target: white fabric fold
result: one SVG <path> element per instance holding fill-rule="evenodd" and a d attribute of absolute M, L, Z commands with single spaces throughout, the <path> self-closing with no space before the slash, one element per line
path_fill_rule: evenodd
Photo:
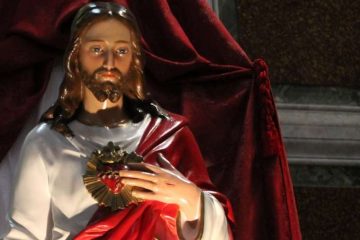
<path fill-rule="evenodd" d="M 136 149 L 144 132 L 152 118 L 148 114 L 141 123 L 127 123 L 114 128 L 104 128 L 88 126 L 76 121 L 69 125 L 75 134 L 75 138 L 66 138 L 57 132 L 50 129 L 49 125 L 43 123 L 34 128 L 25 139 L 22 149 L 14 180 L 14 195 L 11 200 L 9 215 L 12 224 L 11 230 L 4 239 L 70 239 L 85 227 L 97 208 L 97 203 L 88 192 L 84 185 L 82 177 L 85 171 L 87 160 L 92 152 L 102 147 L 111 141 L 120 146 L 127 152 L 131 152 Z"/>

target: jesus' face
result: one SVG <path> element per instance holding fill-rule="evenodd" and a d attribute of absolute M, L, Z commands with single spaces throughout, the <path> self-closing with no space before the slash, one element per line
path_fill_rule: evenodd
<path fill-rule="evenodd" d="M 98 100 L 102 102 L 108 99 L 112 102 L 116 102 L 122 96 L 130 70 L 133 58 L 131 32 L 129 28 L 123 23 L 115 19 L 106 19 L 93 24 L 84 31 L 81 36 L 81 41 L 79 53 L 79 62 L 81 74 L 86 87 L 90 89 L 90 90 Z"/>

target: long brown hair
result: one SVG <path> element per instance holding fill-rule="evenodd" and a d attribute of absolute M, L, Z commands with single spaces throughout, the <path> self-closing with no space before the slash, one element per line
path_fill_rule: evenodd
<path fill-rule="evenodd" d="M 59 90 L 59 95 L 57 100 L 54 105 L 47 110 L 42 116 L 41 121 L 50 122 L 53 129 L 65 135 L 72 135 L 71 131 L 66 125 L 73 120 L 82 102 L 82 92 L 83 84 L 80 76 L 79 63 L 78 57 L 81 43 L 80 39 L 82 33 L 95 23 L 110 18 L 114 18 L 126 25 L 130 30 L 131 33 L 132 61 L 130 69 L 131 79 L 127 82 L 129 91 L 124 96 L 124 109 L 132 120 L 136 122 L 142 120 L 145 113 L 147 112 L 160 117 L 164 115 L 156 104 L 149 100 L 145 100 L 144 88 L 143 65 L 143 59 L 140 44 L 141 35 L 134 15 L 125 7 L 114 3 L 106 2 L 98 2 L 94 3 L 90 3 L 81 8 L 76 15 L 72 24 L 71 31 L 71 38 L 65 53 L 64 59 L 65 75 Z"/>

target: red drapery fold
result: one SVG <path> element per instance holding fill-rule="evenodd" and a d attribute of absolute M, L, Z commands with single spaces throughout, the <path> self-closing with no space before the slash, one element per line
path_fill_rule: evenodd
<path fill-rule="evenodd" d="M 208 167 L 211 178 L 221 192 L 225 193 L 230 199 L 233 205 L 237 225 L 236 230 L 236 239 L 301 239 L 292 187 L 267 72 L 267 66 L 263 60 L 251 61 L 242 49 L 229 34 L 208 6 L 205 0 L 154 0 L 150 1 L 132 0 L 119 0 L 115 2 L 128 6 L 134 13 L 138 19 L 143 36 L 143 43 L 146 56 L 146 80 L 153 97 L 166 109 L 186 116 L 200 146 Z M 0 70 L 1 76 L 0 93 L 3 112 L 0 121 L 0 156 L 4 156 L 24 123 L 26 117 L 42 96 L 54 57 L 61 55 L 66 45 L 71 20 L 78 8 L 89 1 L 83 0 L 51 0 L 47 1 L 29 0 L 8 1 L 2 0 L 0 4 L 1 19 L 3 23 L 0 27 Z"/>
<path fill-rule="evenodd" d="M 202 189 L 214 195 L 223 206 L 230 226 L 233 227 L 234 223 L 233 213 L 228 199 L 223 195 L 214 191 L 214 187 L 209 179 L 208 174 L 203 162 L 202 156 L 193 135 L 182 117 L 170 113 L 170 120 L 165 120 L 152 119 L 144 134 L 136 152 L 144 157 L 145 162 L 156 165 L 159 153 L 162 153 L 164 157 L 170 161 L 183 175 Z M 176 220 L 178 211 L 178 206 L 173 204 L 167 204 L 155 201 L 145 201 L 136 206 L 131 206 L 123 210 L 116 212 L 112 212 L 105 208 L 99 208 L 86 228 L 80 234 L 76 236 L 75 240 L 102 239 L 155 239 L 178 239 L 176 224 Z"/>

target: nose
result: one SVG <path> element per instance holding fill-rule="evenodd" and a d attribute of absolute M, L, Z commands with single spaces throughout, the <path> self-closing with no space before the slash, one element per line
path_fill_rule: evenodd
<path fill-rule="evenodd" d="M 104 64 L 103 63 L 104 68 L 107 68 L 105 69 L 110 70 L 114 68 L 114 56 L 112 51 L 108 51 L 105 55 Z"/>

